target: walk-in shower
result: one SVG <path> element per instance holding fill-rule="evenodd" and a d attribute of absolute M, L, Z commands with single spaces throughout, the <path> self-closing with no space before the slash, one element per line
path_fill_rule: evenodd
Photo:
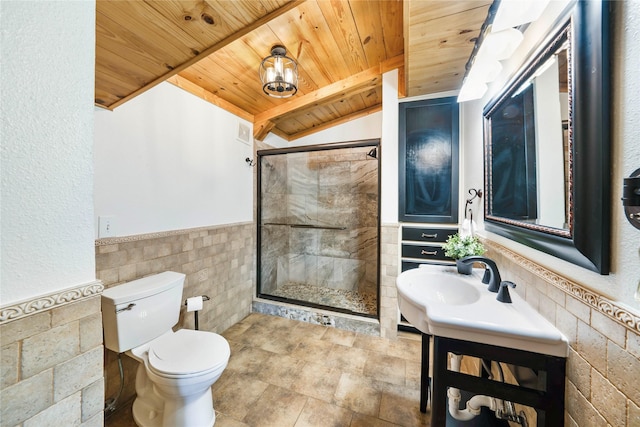
<path fill-rule="evenodd" d="M 258 297 L 372 317 L 378 317 L 379 236 L 379 139 L 354 142 L 258 151 Z"/>

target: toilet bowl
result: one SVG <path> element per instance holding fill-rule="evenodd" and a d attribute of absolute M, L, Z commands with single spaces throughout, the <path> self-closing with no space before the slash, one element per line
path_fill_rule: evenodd
<path fill-rule="evenodd" d="M 140 363 L 137 370 L 135 387 L 137 396 L 133 405 L 133 418 L 139 427 L 212 427 L 215 421 L 211 387 L 226 367 L 230 356 L 229 343 L 220 335 L 210 332 L 181 329 L 174 332 L 173 328 L 178 322 L 183 299 L 182 295 L 185 274 L 173 272 L 165 272 L 105 289 L 101 297 L 105 347 L 119 353 L 125 352 Z"/>
<path fill-rule="evenodd" d="M 134 421 L 141 427 L 195 426 L 210 427 L 215 424 L 215 413 L 212 402 L 211 387 L 220 376 L 227 365 L 230 354 L 230 349 L 226 339 L 214 333 L 182 329 L 175 332 L 169 331 L 149 343 L 131 350 L 127 353 L 141 363 L 136 377 L 136 390 L 137 396 L 133 406 Z"/>

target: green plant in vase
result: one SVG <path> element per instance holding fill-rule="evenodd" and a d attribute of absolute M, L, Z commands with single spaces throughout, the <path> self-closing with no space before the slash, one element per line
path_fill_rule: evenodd
<path fill-rule="evenodd" d="M 468 235 L 461 236 L 459 233 L 449 236 L 443 247 L 446 256 L 455 259 L 459 274 L 471 274 L 473 265 L 473 263 L 465 264 L 458 262 L 463 258 L 474 255 L 482 255 L 486 251 L 483 244 L 476 236 Z"/>

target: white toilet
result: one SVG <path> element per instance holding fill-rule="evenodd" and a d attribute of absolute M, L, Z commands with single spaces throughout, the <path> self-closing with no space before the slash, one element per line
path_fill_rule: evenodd
<path fill-rule="evenodd" d="M 136 376 L 136 398 L 133 405 L 133 414 L 136 424 L 142 427 L 212 427 L 215 422 L 211 386 L 220 376 L 227 365 L 230 354 L 228 342 L 221 336 L 215 333 L 183 329 L 173 332 L 172 328 L 179 320 L 185 274 L 173 272 L 164 272 L 106 289 L 102 295 L 102 311 L 105 345 L 108 349 L 120 353 L 125 352 L 140 362 Z"/>

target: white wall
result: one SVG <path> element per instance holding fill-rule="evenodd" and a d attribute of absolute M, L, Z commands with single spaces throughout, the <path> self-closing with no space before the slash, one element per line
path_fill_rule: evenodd
<path fill-rule="evenodd" d="M 616 283 L 620 289 L 619 298 L 633 306 L 640 314 L 640 230 L 636 229 L 626 220 L 621 202 L 623 178 L 630 176 L 632 172 L 640 167 L 640 104 L 637 99 L 640 92 L 640 80 L 638 76 L 640 63 L 640 1 L 634 0 L 623 2 L 614 2 L 615 23 L 611 26 L 614 49 L 611 54 L 613 67 L 612 84 L 612 126 L 613 130 L 612 141 L 613 150 L 612 155 L 612 239 L 613 257 L 612 262 Z M 637 289 L 639 298 L 633 297 Z"/>
<path fill-rule="evenodd" d="M 95 109 L 95 217 L 109 216 L 113 217 L 113 230 L 116 236 L 121 236 L 251 221 L 253 213 L 252 169 L 244 160 L 253 156 L 251 146 L 237 140 L 238 124 L 243 123 L 251 128 L 251 124 L 168 83 L 162 83 L 112 111 Z"/>
<path fill-rule="evenodd" d="M 381 213 L 380 224 L 394 224 L 398 222 L 398 130 L 399 126 L 398 91 L 398 70 L 393 70 L 383 74 L 383 80 L 382 93 L 383 103 L 381 156 Z"/>
<path fill-rule="evenodd" d="M 92 170 L 95 15 L 94 1 L 38 2 L 19 2 L 1 1 L 0 6 L 2 41 L 0 48 L 2 61 L 0 109 L 2 113 L 2 146 L 1 169 L 2 178 L 1 209 L 1 272 L 0 299 L 2 306 L 95 281 L 95 269 L 93 231 Z"/>
<path fill-rule="evenodd" d="M 271 133 L 262 141 L 275 147 L 303 146 L 329 143 L 381 138 L 381 123 L 382 113 L 378 112 L 366 116 L 325 130 L 289 142 Z"/>
<path fill-rule="evenodd" d="M 482 111 L 483 105 L 482 100 L 459 103 L 460 111 L 460 199 L 459 197 L 460 214 L 459 218 L 464 219 L 464 210 L 466 207 L 466 200 L 473 196 L 468 193 L 469 189 L 484 190 L 484 148 L 482 143 L 483 133 L 483 120 Z M 483 227 L 484 203 L 484 194 L 482 198 L 476 198 L 468 208 L 471 209 L 476 226 Z"/>

